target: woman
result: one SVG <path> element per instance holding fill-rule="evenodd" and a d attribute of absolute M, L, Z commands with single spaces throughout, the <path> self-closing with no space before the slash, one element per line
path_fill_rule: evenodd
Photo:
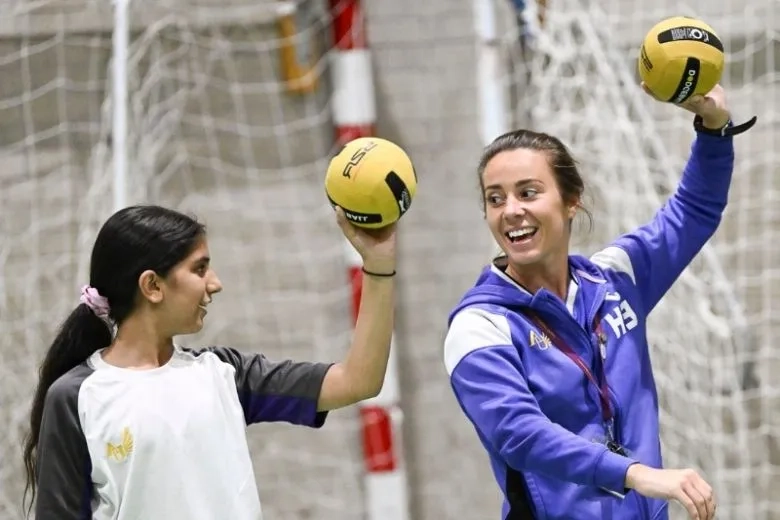
<path fill-rule="evenodd" d="M 174 345 L 173 336 L 200 331 L 214 296 L 223 288 L 212 266 L 204 226 L 186 215 L 157 206 L 137 206 L 121 210 L 108 219 L 99 232 L 92 252 L 90 282 L 82 291 L 80 303 L 63 324 L 44 359 L 30 417 L 31 430 L 25 444 L 24 457 L 37 520 L 204 519 L 257 520 L 263 518 L 245 433 L 246 424 L 281 421 L 318 428 L 324 423 L 327 412 L 376 395 L 381 388 L 387 364 L 393 320 L 395 245 L 395 227 L 368 234 L 348 223 L 339 209 L 336 214 L 343 233 L 363 257 L 365 277 L 359 314 L 350 349 L 342 363 L 272 362 L 260 354 L 248 354 L 218 346 L 195 351 Z"/>
<path fill-rule="evenodd" d="M 734 158 L 731 134 L 747 130 L 756 119 L 738 127 L 732 125 L 721 86 L 706 95 L 693 98 L 683 107 L 695 113 L 696 138 L 678 190 L 651 222 L 623 236 L 590 259 L 568 254 L 572 220 L 582 209 L 583 180 L 571 155 L 559 140 L 548 135 L 522 130 L 502 135 L 485 149 L 478 168 L 486 221 L 503 254 L 479 278 L 451 314 L 444 355 L 453 391 L 488 453 L 496 479 L 505 495 L 502 519 L 651 520 L 668 519 L 666 500 L 678 500 L 694 519 L 712 519 L 716 506 L 712 488 L 694 470 L 661 469 L 657 395 L 649 358 L 645 326 L 646 317 L 717 228 L 726 205 Z"/>

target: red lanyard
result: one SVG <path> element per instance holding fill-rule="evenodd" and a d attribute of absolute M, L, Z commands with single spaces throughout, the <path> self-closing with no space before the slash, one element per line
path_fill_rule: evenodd
<path fill-rule="evenodd" d="M 599 341 L 599 352 L 596 354 L 602 357 L 597 365 L 600 373 L 598 380 L 582 358 L 533 311 L 527 310 L 527 313 L 543 333 L 548 336 L 552 344 L 578 366 L 587 378 L 598 390 L 604 424 L 609 439 L 613 440 L 612 426 L 614 417 L 611 404 L 604 365 L 603 351 L 606 338 L 602 330 L 600 321 L 594 319 L 593 327 Z"/>

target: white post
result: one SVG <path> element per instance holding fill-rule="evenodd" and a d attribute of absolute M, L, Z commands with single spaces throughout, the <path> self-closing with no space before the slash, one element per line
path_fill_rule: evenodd
<path fill-rule="evenodd" d="M 126 206 L 128 193 L 127 180 L 127 167 L 128 159 L 127 140 L 128 128 L 127 115 L 128 93 L 128 75 L 127 71 L 129 38 L 129 6 L 130 0 L 114 0 L 114 21 L 112 43 L 112 97 L 113 119 L 112 130 L 113 184 L 113 209 L 116 211 Z"/>
<path fill-rule="evenodd" d="M 509 111 L 507 90 L 506 90 L 504 69 L 501 64 L 500 36 L 497 24 L 496 0 L 472 0 L 477 40 L 477 64 L 476 68 L 478 97 L 480 136 L 484 145 L 488 144 L 496 137 L 508 131 Z"/>
<path fill-rule="evenodd" d="M 478 97 L 477 101 L 479 113 L 479 132 L 483 147 L 486 146 L 497 137 L 509 131 L 510 110 L 505 70 L 502 66 L 501 55 L 501 44 L 499 31 L 497 23 L 498 18 L 497 7 L 495 0 L 472 0 L 476 37 L 477 52 L 476 61 L 476 77 Z M 495 242 L 490 252 L 490 258 L 495 257 L 500 251 Z"/>

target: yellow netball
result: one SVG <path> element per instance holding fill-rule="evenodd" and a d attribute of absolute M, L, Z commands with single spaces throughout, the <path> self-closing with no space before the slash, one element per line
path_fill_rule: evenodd
<path fill-rule="evenodd" d="M 641 47 L 637 64 L 640 77 L 655 96 L 661 100 L 673 103 L 681 103 L 695 95 L 706 94 L 720 81 L 724 66 L 724 51 L 723 44 L 710 26 L 701 20 L 688 17 L 678 16 L 665 19 L 654 26 L 647 34 Z"/>
<path fill-rule="evenodd" d="M 375 137 L 363 137 L 348 142 L 330 162 L 325 176 L 325 190 L 331 204 L 342 208 L 347 219 L 357 226 L 367 228 L 382 228 L 395 222 L 403 216 L 409 208 L 415 196 L 417 187 L 417 178 L 412 162 L 406 152 L 398 145 L 388 140 Z"/>

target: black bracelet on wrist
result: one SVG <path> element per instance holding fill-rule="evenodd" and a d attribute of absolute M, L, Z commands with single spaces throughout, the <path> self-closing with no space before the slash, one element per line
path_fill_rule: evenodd
<path fill-rule="evenodd" d="M 367 275 L 371 276 L 380 277 L 392 277 L 396 275 L 396 271 L 394 270 L 390 273 L 380 273 L 366 270 L 364 267 L 361 267 L 362 272 Z"/>
<path fill-rule="evenodd" d="M 723 137 L 737 135 L 749 130 L 757 121 L 756 115 L 746 122 L 739 125 L 734 125 L 732 121 L 730 120 L 724 125 L 721 128 L 715 129 L 708 128 L 703 125 L 703 119 L 699 115 L 695 116 L 693 126 L 696 131 L 705 134 Z"/>

